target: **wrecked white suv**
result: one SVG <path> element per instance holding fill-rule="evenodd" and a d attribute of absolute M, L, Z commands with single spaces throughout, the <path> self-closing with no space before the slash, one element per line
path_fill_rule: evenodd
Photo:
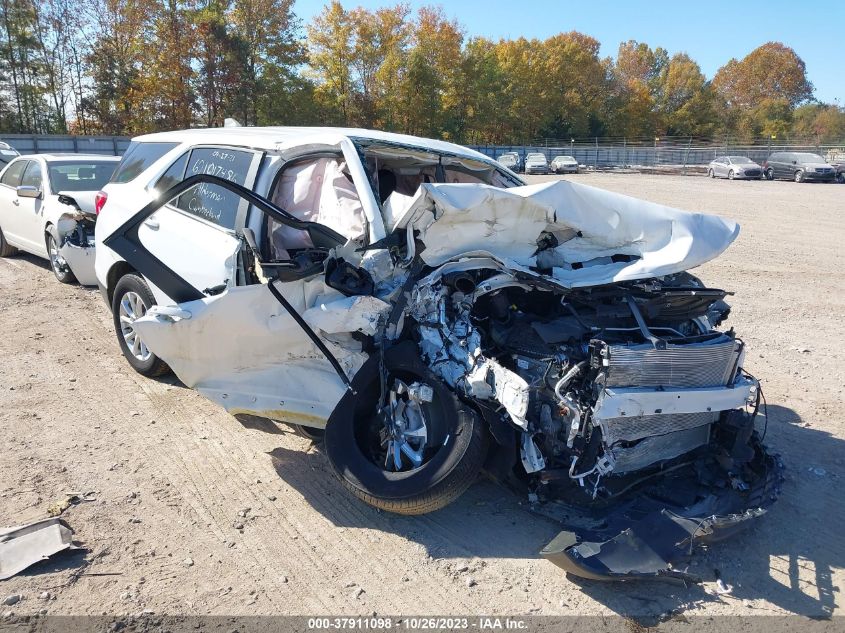
<path fill-rule="evenodd" d="M 324 450 L 336 473 L 354 495 L 379 508 L 411 515 L 436 510 L 457 498 L 482 470 L 528 497 L 534 510 L 559 520 L 565 528 L 541 553 L 568 571 L 591 579 L 681 575 L 694 542 L 724 538 L 764 512 L 777 496 L 782 479 L 779 459 L 766 453 L 754 425 L 762 397 L 759 383 L 743 369 L 744 345 L 732 330 L 718 329 L 729 313 L 723 290 L 709 288 L 686 271 L 718 255 L 738 236 L 738 225 L 721 218 L 684 212 L 567 181 L 525 186 L 484 155 L 448 143 L 362 130 L 282 128 L 228 128 L 160 134 L 136 139 L 136 145 L 174 143 L 125 184 L 110 184 L 97 228 L 97 276 L 113 308 L 118 341 L 133 366 L 149 375 L 171 368 L 181 380 L 238 416 L 253 416 L 324 431 Z"/>

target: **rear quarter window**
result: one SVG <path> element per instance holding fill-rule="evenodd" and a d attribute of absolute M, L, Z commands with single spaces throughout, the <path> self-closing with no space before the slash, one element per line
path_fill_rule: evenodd
<path fill-rule="evenodd" d="M 118 184 L 128 183 L 136 178 L 154 163 L 168 152 L 177 147 L 179 143 L 157 142 L 146 142 L 132 141 L 115 170 L 110 182 Z"/>
<path fill-rule="evenodd" d="M 179 157 L 164 173 L 154 187 L 160 194 L 187 177 L 204 174 L 220 177 L 248 188 L 253 186 L 261 153 L 249 150 L 243 150 L 224 147 L 201 147 L 193 149 Z M 171 201 L 178 209 L 219 226 L 231 230 L 235 229 L 239 213 L 246 213 L 246 201 L 236 194 L 216 185 L 202 183 L 186 191 L 176 201 Z"/>

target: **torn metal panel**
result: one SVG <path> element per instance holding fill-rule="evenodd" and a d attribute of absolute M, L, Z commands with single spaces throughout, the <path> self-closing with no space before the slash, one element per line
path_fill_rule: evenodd
<path fill-rule="evenodd" d="M 644 495 L 616 504 L 599 514 L 591 514 L 594 525 L 564 530 L 540 551 L 541 556 L 568 572 L 580 577 L 598 580 L 613 580 L 651 578 L 669 578 L 695 582 L 700 580 L 684 570 L 695 545 L 715 542 L 729 537 L 766 513 L 779 494 L 783 479 L 783 465 L 777 457 L 766 455 L 761 445 L 755 442 L 751 467 L 760 475 L 752 487 L 707 487 L 690 479 L 693 471 L 669 477 L 669 486 L 696 491 L 698 500 L 691 505 L 662 502 Z M 559 518 L 570 525 L 578 525 L 578 513 L 562 507 L 565 512 Z M 548 516 L 555 516 L 545 508 L 536 507 L 538 511 Z"/>
<path fill-rule="evenodd" d="M 246 413 L 299 424 L 322 427 L 346 388 L 322 353 L 307 337 L 263 284 L 231 289 L 221 295 L 181 304 L 179 310 L 189 314 L 190 318 L 173 314 L 171 309 L 154 307 L 134 324 L 148 347 L 167 362 L 180 379 L 233 413 Z M 378 319 L 389 309 L 389 305 L 372 297 L 346 297 L 317 280 L 274 284 L 312 328 L 331 334 L 374 331 Z M 359 342 L 352 339 L 342 341 L 325 339 L 325 343 L 350 377 L 367 358 Z"/>
<path fill-rule="evenodd" d="M 0 580 L 5 580 L 19 573 L 30 566 L 44 560 L 57 553 L 72 547 L 72 536 L 73 532 L 65 522 L 58 518 L 50 518 L 23 526 L 7 528 L 0 528 Z"/>

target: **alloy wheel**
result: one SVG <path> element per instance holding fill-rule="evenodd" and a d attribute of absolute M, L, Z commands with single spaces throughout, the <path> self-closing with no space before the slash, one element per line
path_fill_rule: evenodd
<path fill-rule="evenodd" d="M 147 307 L 141 297 L 136 293 L 132 291 L 128 291 L 121 298 L 119 306 L 119 316 L 121 332 L 127 348 L 134 357 L 142 362 L 146 361 L 150 358 L 151 353 L 134 328 L 134 322 L 139 318 L 146 314 Z"/>
<path fill-rule="evenodd" d="M 61 255 L 55 240 L 53 236 L 48 233 L 46 240 L 50 264 L 55 274 L 60 277 L 66 275 L 69 271 L 67 263 Z"/>

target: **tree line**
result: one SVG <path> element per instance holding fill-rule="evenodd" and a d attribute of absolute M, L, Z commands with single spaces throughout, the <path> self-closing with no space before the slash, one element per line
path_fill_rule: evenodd
<path fill-rule="evenodd" d="M 293 0 L 0 0 L 0 133 L 134 134 L 195 126 L 218 126 L 229 116 L 246 125 L 340 125 L 383 129 L 468 143 L 516 144 L 546 138 L 686 136 L 797 139 L 833 142 L 845 139 L 845 109 L 815 101 L 804 63 L 792 49 L 779 42 L 767 42 L 741 59 L 730 59 L 709 79 L 691 57 L 634 41 L 622 42 L 615 57 L 601 57 L 597 39 L 574 30 L 543 39 L 493 39 L 467 36 L 465 28 L 436 5 L 412 11 L 406 3 L 374 10 L 348 7 L 333 0 L 307 25 L 292 12 Z"/>

